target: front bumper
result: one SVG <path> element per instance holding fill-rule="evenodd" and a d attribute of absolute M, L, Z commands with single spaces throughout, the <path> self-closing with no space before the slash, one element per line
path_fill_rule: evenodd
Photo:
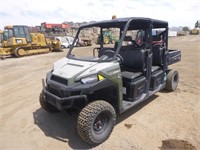
<path fill-rule="evenodd" d="M 60 110 L 72 108 L 78 108 L 87 104 L 89 99 L 88 97 L 94 93 L 94 92 L 104 88 L 113 85 L 111 84 L 113 83 L 106 79 L 98 82 L 97 83 L 87 84 L 76 83 L 72 85 L 68 85 L 68 86 L 49 79 L 48 81 L 47 79 L 47 85 L 45 85 L 45 81 L 43 79 L 43 93 L 45 100 L 46 101 Z"/>
<path fill-rule="evenodd" d="M 73 108 L 76 102 L 87 103 L 87 96 L 85 95 L 80 95 L 65 97 L 61 98 L 49 92 L 45 89 L 43 89 L 43 93 L 45 96 L 46 101 L 57 108 L 58 109 L 60 110 L 65 109 Z"/>

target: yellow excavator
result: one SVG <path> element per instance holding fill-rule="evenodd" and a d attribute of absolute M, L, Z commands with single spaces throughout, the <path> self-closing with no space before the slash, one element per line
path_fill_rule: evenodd
<path fill-rule="evenodd" d="M 3 57 L 9 55 L 13 55 L 17 57 L 22 57 L 28 55 L 32 55 L 42 53 L 47 53 L 52 51 L 53 50 L 59 50 L 61 49 L 61 45 L 59 41 L 57 41 L 47 40 L 44 35 L 44 34 L 37 32 L 39 33 L 30 33 L 28 26 L 20 25 L 12 25 L 10 26 L 5 26 L 4 28 L 3 35 L 3 39 L 1 42 L 2 47 L 0 49 L 0 57 Z"/>

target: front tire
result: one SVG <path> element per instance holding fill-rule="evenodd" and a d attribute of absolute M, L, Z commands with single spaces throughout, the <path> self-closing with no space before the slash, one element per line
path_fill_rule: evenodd
<path fill-rule="evenodd" d="M 174 70 L 170 70 L 167 75 L 166 84 L 165 89 L 169 91 L 175 91 L 177 88 L 179 80 L 179 75 L 178 71 Z"/>
<path fill-rule="evenodd" d="M 114 109 L 111 104 L 108 103 L 108 102 L 101 100 L 96 101 L 92 102 L 85 107 L 83 108 L 78 117 L 77 125 L 77 129 L 80 136 L 83 140 L 89 144 L 99 144 L 103 142 L 108 139 L 114 127 L 116 120 L 116 114 Z"/>
<path fill-rule="evenodd" d="M 44 96 L 43 90 L 40 94 L 39 101 L 42 108 L 48 112 L 53 113 L 60 111 L 55 107 L 47 102 L 46 99 L 45 94 Z"/>

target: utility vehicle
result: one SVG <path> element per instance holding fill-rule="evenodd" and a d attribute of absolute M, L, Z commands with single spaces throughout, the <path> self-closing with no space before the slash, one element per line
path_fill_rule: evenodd
<path fill-rule="evenodd" d="M 55 112 L 65 110 L 72 111 L 70 110 L 78 109 L 79 114 L 77 120 L 77 130 L 81 138 L 86 142 L 90 144 L 99 144 L 103 142 L 108 138 L 112 131 L 116 122 L 116 116 L 126 111 L 140 103 L 146 100 L 155 93 L 163 89 L 170 91 L 176 90 L 179 79 L 178 71 L 169 69 L 169 65 L 177 62 L 181 60 L 181 52 L 177 50 L 168 50 L 168 23 L 164 21 L 147 18 L 139 18 L 133 17 L 131 18 L 121 18 L 105 21 L 97 22 L 81 26 L 78 31 L 73 43 L 66 57 L 54 63 L 53 69 L 47 73 L 46 81 L 43 80 L 43 88 L 40 97 L 40 103 L 43 109 L 49 112 Z M 100 45 L 85 47 L 81 49 L 73 46 L 78 39 L 82 32 L 87 33 L 83 30 L 92 31 L 99 31 L 93 33 L 101 34 L 101 40 Z M 115 44 L 110 44 L 104 45 L 102 32 L 105 28 L 113 31 L 116 39 L 118 39 Z M 139 39 L 135 40 L 136 36 L 140 31 L 142 34 Z"/>

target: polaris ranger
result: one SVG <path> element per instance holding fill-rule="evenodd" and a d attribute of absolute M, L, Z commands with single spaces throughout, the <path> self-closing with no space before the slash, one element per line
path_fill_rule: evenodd
<path fill-rule="evenodd" d="M 46 82 L 43 81 L 43 89 L 40 95 L 40 103 L 43 109 L 49 112 L 55 112 L 65 110 L 71 111 L 73 109 L 78 109 L 80 112 L 77 121 L 77 130 L 81 138 L 86 142 L 90 144 L 99 144 L 103 142 L 108 138 L 112 131 L 116 122 L 116 116 L 126 111 L 140 103 L 146 100 L 155 93 L 163 89 L 170 91 L 176 90 L 179 80 L 179 76 L 178 71 L 169 69 L 169 65 L 173 64 L 181 60 L 181 52 L 177 50 L 168 50 L 168 23 L 164 21 L 147 18 L 139 18 L 133 17 L 131 18 L 120 18 L 111 20 L 92 23 L 81 26 L 78 31 L 73 43 L 66 57 L 54 63 L 53 69 L 47 73 Z M 91 33 L 92 30 L 93 36 L 101 35 L 101 41 L 99 45 L 81 48 L 82 49 L 74 47 L 75 42 L 79 39 L 82 34 Z M 112 30 L 117 40 L 114 44 L 110 44 L 104 45 L 103 38 L 103 30 L 106 29 Z M 137 36 L 137 33 L 142 33 L 141 36 Z"/>

